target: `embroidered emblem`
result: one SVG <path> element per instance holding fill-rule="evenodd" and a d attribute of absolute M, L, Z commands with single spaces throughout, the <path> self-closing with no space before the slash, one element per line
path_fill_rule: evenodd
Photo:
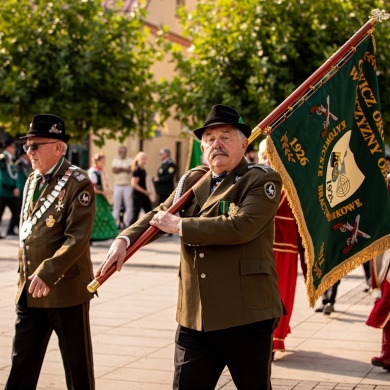
<path fill-rule="evenodd" d="M 270 181 L 265 183 L 264 188 L 265 195 L 270 199 L 274 199 L 274 198 L 276 194 L 276 187 L 274 183 L 275 182 Z"/>
<path fill-rule="evenodd" d="M 239 209 L 240 208 L 233 203 L 230 203 L 228 213 L 229 216 L 232 217 L 236 216 L 238 212 Z"/>
<path fill-rule="evenodd" d="M 86 206 L 90 203 L 91 197 L 89 193 L 85 191 L 83 191 L 78 197 L 78 199 L 80 203 L 82 206 Z"/>
<path fill-rule="evenodd" d="M 59 201 L 62 201 L 63 200 L 65 196 L 66 190 L 63 188 L 59 193 L 58 197 Z"/>
<path fill-rule="evenodd" d="M 52 227 L 53 227 L 56 221 L 52 215 L 48 215 L 50 216 L 45 220 L 47 227 L 51 228 Z"/>
<path fill-rule="evenodd" d="M 55 205 L 56 212 L 57 211 L 61 211 L 64 206 L 64 205 L 61 200 L 59 200 L 57 205 Z"/>

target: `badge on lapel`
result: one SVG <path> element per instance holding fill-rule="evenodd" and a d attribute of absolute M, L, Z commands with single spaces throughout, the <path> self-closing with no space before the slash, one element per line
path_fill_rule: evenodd
<path fill-rule="evenodd" d="M 235 205 L 235 203 L 228 201 L 221 200 L 219 203 L 219 214 L 222 215 L 228 215 L 229 217 L 233 217 L 237 215 L 239 208 L 239 207 Z"/>
<path fill-rule="evenodd" d="M 232 217 L 236 216 L 238 212 L 239 207 L 234 204 L 235 203 L 230 203 L 228 213 L 229 216 Z"/>

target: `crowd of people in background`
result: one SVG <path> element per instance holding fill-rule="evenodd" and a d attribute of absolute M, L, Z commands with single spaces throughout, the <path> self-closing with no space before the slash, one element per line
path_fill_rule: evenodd
<path fill-rule="evenodd" d="M 6 236 L 17 236 L 21 209 L 23 190 L 26 181 L 31 171 L 31 164 L 29 159 L 23 149 L 17 150 L 17 145 L 14 139 L 10 138 L 5 140 L 3 149 L 0 154 L 0 225 L 2 220 L 3 215 L 6 208 L 10 208 L 11 216 L 6 232 Z M 0 234 L 0 239 L 5 238 Z"/>

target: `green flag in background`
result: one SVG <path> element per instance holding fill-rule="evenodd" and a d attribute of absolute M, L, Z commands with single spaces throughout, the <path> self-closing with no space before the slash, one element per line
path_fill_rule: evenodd
<path fill-rule="evenodd" d="M 384 251 L 390 246 L 390 203 L 386 180 L 387 176 L 382 122 L 376 74 L 376 65 L 372 37 L 361 41 L 356 50 L 344 63 L 338 71 L 333 71 L 318 89 L 313 92 L 308 99 L 292 112 L 267 138 L 267 147 L 272 165 L 280 172 L 303 238 L 308 266 L 307 293 L 311 307 L 325 290 L 346 274 L 367 260 Z"/>
<path fill-rule="evenodd" d="M 203 161 L 202 159 L 203 155 L 200 147 L 201 143 L 197 140 L 195 138 L 191 138 L 189 149 L 189 154 L 187 159 L 186 170 L 187 171 L 191 169 L 200 165 L 203 165 Z"/>

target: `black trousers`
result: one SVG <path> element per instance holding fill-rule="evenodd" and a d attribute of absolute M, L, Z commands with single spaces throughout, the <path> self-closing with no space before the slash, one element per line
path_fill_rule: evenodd
<path fill-rule="evenodd" d="M 6 390 L 32 390 L 36 389 L 42 365 L 49 340 L 53 330 L 57 333 L 66 377 L 67 388 L 74 390 L 95 390 L 92 350 L 89 317 L 89 302 L 71 307 L 55 309 L 30 308 L 23 302 L 16 306 L 17 319 L 15 326 L 15 335 L 13 343 L 11 371 L 5 387 Z"/>
<path fill-rule="evenodd" d="M 17 227 L 19 223 L 21 210 L 21 202 L 18 198 L 14 197 L 4 198 L 6 197 L 0 197 L 0 222 L 1 224 L 2 217 L 6 207 L 10 209 L 11 213 L 11 217 L 9 225 L 7 229 L 7 234 L 9 234 L 14 231 L 13 230 L 15 226 Z"/>
<path fill-rule="evenodd" d="M 272 336 L 277 323 L 276 318 L 247 325 L 215 331 L 207 332 L 196 331 L 179 325 L 176 332 L 175 367 L 173 390 L 214 390 L 224 368 L 228 367 L 233 380 L 238 390 L 271 390 Z"/>
<path fill-rule="evenodd" d="M 338 280 L 337 282 L 327 290 L 325 292 L 322 297 L 322 301 L 323 305 L 330 303 L 334 305 L 336 301 L 337 292 L 339 284 L 340 284 L 341 280 Z"/>
<path fill-rule="evenodd" d="M 152 205 L 150 199 L 144 194 L 137 192 L 137 194 L 135 189 L 133 192 L 133 201 L 132 216 L 132 220 L 130 221 L 130 225 L 131 225 L 137 221 L 141 210 L 143 209 L 145 213 L 146 213 L 152 210 Z"/>

